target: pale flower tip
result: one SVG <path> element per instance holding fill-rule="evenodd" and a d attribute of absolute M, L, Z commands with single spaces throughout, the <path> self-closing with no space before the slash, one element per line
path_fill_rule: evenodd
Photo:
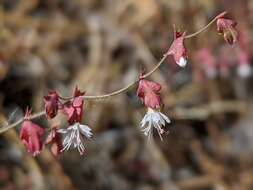
<path fill-rule="evenodd" d="M 241 66 L 240 64 L 237 70 L 239 76 L 243 78 L 249 77 L 251 74 L 251 68 L 249 64 L 242 64 Z"/>
<path fill-rule="evenodd" d="M 176 63 L 181 67 L 185 67 L 187 63 L 187 60 L 183 57 L 181 57 L 179 61 Z"/>

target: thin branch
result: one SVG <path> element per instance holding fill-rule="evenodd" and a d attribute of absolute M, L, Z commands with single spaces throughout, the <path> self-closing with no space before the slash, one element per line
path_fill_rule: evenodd
<path fill-rule="evenodd" d="M 23 117 L 17 121 L 16 122 L 1 128 L 0 129 L 0 134 L 6 131 L 19 125 L 24 121 L 24 117 Z M 30 118 L 31 120 L 41 117 L 45 115 L 45 111 L 41 111 L 41 112 L 36 113 L 30 116 Z"/>
<path fill-rule="evenodd" d="M 118 90 L 108 94 L 94 96 L 94 95 L 83 96 L 84 99 L 91 100 L 99 100 L 107 98 L 118 95 L 127 91 L 137 83 L 138 83 L 139 79 Z M 203 28 L 192 34 L 185 36 L 185 39 L 188 39 L 194 37 L 204 31 L 220 17 L 220 15 L 224 15 L 227 13 L 225 12 L 224 12 L 220 14 L 213 19 L 205 26 Z M 153 74 L 162 64 L 169 55 L 170 54 L 164 54 L 163 56 L 156 66 L 150 71 L 144 75 L 143 74 L 142 78 L 146 78 Z M 14 123 L 1 128 L 0 129 L 0 134 L 4 132 L 21 124 L 24 120 L 24 118 L 22 118 L 20 119 Z M 45 111 L 41 111 L 41 112 L 36 113 L 31 116 L 30 119 L 35 119 L 45 115 Z M 72 99 L 74 97 L 60 97 L 61 99 L 68 100 Z"/>
<path fill-rule="evenodd" d="M 211 20 L 208 24 L 196 32 L 192 34 L 185 36 L 185 40 L 186 39 L 194 37 L 203 32 L 211 25 L 222 15 L 224 15 L 228 12 L 223 12 Z"/>

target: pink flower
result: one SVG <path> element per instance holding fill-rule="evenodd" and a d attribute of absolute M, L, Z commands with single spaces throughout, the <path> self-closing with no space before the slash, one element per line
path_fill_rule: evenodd
<path fill-rule="evenodd" d="M 184 33 L 178 32 L 177 32 L 174 27 L 174 40 L 170 48 L 167 53 L 169 55 L 173 55 L 175 61 L 179 66 L 184 67 L 186 66 L 187 62 L 187 52 L 184 43 L 185 35 L 185 31 Z"/>
<path fill-rule="evenodd" d="M 158 83 L 146 80 L 147 79 L 140 79 L 139 82 L 137 91 L 137 95 L 142 101 L 146 107 L 149 107 L 154 109 L 159 108 L 160 108 L 161 104 L 161 99 L 160 95 L 161 85 Z"/>
<path fill-rule="evenodd" d="M 234 20 L 225 18 L 224 17 L 226 13 L 221 13 L 223 14 L 218 15 L 217 20 L 217 29 L 219 33 L 223 34 L 225 41 L 231 45 L 232 45 L 238 41 L 238 33 L 235 27 L 236 27 L 237 23 Z"/>
<path fill-rule="evenodd" d="M 61 134 L 57 132 L 57 128 L 55 126 L 51 131 L 47 137 L 45 141 L 45 144 L 51 144 L 51 148 L 50 149 L 53 155 L 56 157 L 60 155 L 61 151 L 63 148 L 62 139 Z"/>
<path fill-rule="evenodd" d="M 22 123 L 22 127 L 20 131 L 20 137 L 28 152 L 32 154 L 34 156 L 38 155 L 41 152 L 42 148 L 42 140 L 41 140 L 44 133 L 44 129 L 38 125 L 30 121 L 29 118 L 32 112 L 27 110 L 24 118 L 24 122 Z"/>
<path fill-rule="evenodd" d="M 47 117 L 49 118 L 53 118 L 57 115 L 59 107 L 61 104 L 59 100 L 59 97 L 57 93 L 58 92 L 52 91 L 50 92 L 49 92 L 47 96 L 44 97 L 45 108 Z"/>
<path fill-rule="evenodd" d="M 83 111 L 83 102 L 84 104 L 83 97 L 84 93 L 82 92 L 76 87 L 74 94 L 74 99 L 64 104 L 63 112 L 67 115 L 69 124 L 71 124 L 71 125 L 77 122 L 81 122 Z"/>

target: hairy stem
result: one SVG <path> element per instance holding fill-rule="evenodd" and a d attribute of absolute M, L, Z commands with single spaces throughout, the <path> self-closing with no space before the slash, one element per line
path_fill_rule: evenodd
<path fill-rule="evenodd" d="M 16 122 L 1 128 L 0 129 L 0 133 L 2 133 L 8 130 L 17 126 L 23 122 L 24 121 L 24 117 L 23 117 L 17 121 Z M 36 113 L 30 116 L 29 119 L 32 119 L 30 120 L 35 119 L 41 117 L 45 115 L 45 111 L 41 111 L 41 112 Z"/>

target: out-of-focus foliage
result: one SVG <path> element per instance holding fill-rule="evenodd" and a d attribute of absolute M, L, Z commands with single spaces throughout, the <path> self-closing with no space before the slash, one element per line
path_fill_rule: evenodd
<path fill-rule="evenodd" d="M 229 16 L 237 21 L 240 38 L 238 43 L 231 47 L 225 43 L 223 37 L 217 34 L 216 26 L 212 25 L 206 32 L 186 41 L 189 58 L 187 68 L 181 69 L 170 59 L 150 78 L 162 84 L 162 94 L 165 112 L 171 119 L 170 131 L 161 143 L 158 135 L 153 142 L 148 142 L 138 128 L 145 111 L 135 95 L 135 89 L 116 97 L 103 101 L 85 102 L 84 119 L 94 130 L 95 136 L 86 146 L 86 152 L 83 157 L 74 151 L 66 152 L 58 161 L 53 157 L 47 147 L 36 159 L 26 153 L 18 137 L 19 128 L 0 135 L 0 189 L 6 190 L 17 189 L 61 189 L 74 189 L 147 190 L 151 189 L 172 190 L 182 189 L 249 190 L 253 188 L 253 128 L 252 75 L 246 67 L 240 67 L 252 64 L 253 1 L 249 0 L 175 0 L 11 0 L 0 0 L 0 115 L 1 127 L 8 122 L 8 116 L 16 110 L 25 110 L 26 106 L 32 107 L 34 112 L 43 109 L 43 96 L 51 89 L 57 90 L 64 96 L 70 95 L 76 84 L 89 95 L 103 94 L 118 89 L 137 78 L 141 69 L 150 70 L 168 49 L 173 39 L 173 24 L 188 34 L 196 31 L 208 23 L 214 16 L 225 10 L 229 12 Z M 66 121 L 59 117 L 48 123 L 41 120 L 36 121 L 43 125 L 65 125 Z M 20 116 L 21 111 L 12 115 L 11 122 Z"/>

